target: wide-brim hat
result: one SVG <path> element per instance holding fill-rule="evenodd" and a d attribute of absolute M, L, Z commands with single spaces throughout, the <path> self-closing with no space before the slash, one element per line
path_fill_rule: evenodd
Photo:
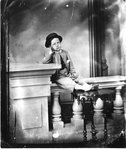
<path fill-rule="evenodd" d="M 50 34 L 46 37 L 45 47 L 47 48 L 51 46 L 51 42 L 54 38 L 58 38 L 61 43 L 63 38 L 59 35 L 56 33 L 52 33 Z"/>

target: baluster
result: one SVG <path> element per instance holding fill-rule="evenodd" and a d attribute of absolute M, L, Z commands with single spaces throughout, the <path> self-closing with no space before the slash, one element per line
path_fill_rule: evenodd
<path fill-rule="evenodd" d="M 103 110 L 103 100 L 100 98 L 98 98 L 93 106 L 94 106 L 94 111 L 97 112 L 102 112 Z"/>
<path fill-rule="evenodd" d="M 91 126 L 92 140 L 95 141 L 97 140 L 96 133 L 97 135 L 97 131 L 95 130 L 94 119 L 94 114 L 93 103 L 93 99 L 91 98 L 89 98 L 91 102 L 92 106 L 92 111 L 91 116 L 92 120 L 91 118 L 92 123 Z"/>
<path fill-rule="evenodd" d="M 114 104 L 114 109 L 116 110 L 123 109 L 123 101 L 121 96 L 121 92 L 122 86 L 118 86 L 116 89 L 116 94 Z"/>
<path fill-rule="evenodd" d="M 83 110 L 82 105 L 80 101 L 79 103 L 77 99 L 74 99 L 73 108 L 72 106 L 73 110 L 73 118 L 77 119 L 81 119 L 82 117 L 82 108 Z"/>
<path fill-rule="evenodd" d="M 71 119 L 71 123 L 76 127 L 83 127 L 84 121 L 82 117 L 83 112 L 83 108 L 81 100 L 81 95 L 79 94 L 75 95 L 74 96 L 74 100 L 72 108 L 73 110 L 73 117 Z"/>
<path fill-rule="evenodd" d="M 106 140 L 108 136 L 107 123 L 107 118 L 105 113 L 104 116 L 104 140 Z"/>
<path fill-rule="evenodd" d="M 97 135 L 96 137 L 97 132 L 95 128 L 94 121 L 94 117 L 93 119 L 94 116 L 92 114 L 92 119 L 91 130 L 92 136 L 92 140 L 95 141 L 97 140 Z"/>
<path fill-rule="evenodd" d="M 53 94 L 53 101 L 52 112 L 53 116 L 52 114 L 53 118 L 52 120 L 53 124 L 53 129 L 63 128 L 64 124 L 62 120 L 61 119 L 61 107 L 59 103 L 59 92 L 57 91 L 56 90 Z"/>
<path fill-rule="evenodd" d="M 87 136 L 86 123 L 86 116 L 84 116 L 84 124 L 83 135 L 83 139 L 85 143 L 87 140 Z"/>
<path fill-rule="evenodd" d="M 84 122 L 83 135 L 83 141 L 86 142 L 87 142 L 87 132 L 86 128 L 87 120 L 86 122 L 87 119 L 85 114 L 82 115 L 84 115 L 83 118 Z M 86 98 L 83 97 L 82 99 L 83 109 L 83 114 L 84 112 L 85 100 L 88 98 L 84 97 Z"/>

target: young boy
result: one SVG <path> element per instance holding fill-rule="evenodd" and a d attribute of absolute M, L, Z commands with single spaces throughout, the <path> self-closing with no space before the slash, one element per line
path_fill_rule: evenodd
<path fill-rule="evenodd" d="M 46 38 L 45 47 L 47 48 L 51 48 L 51 54 L 49 54 L 49 56 L 44 58 L 43 63 L 56 63 L 61 64 L 61 69 L 57 70 L 55 74 L 54 75 L 53 74 L 51 79 L 53 83 L 55 83 L 62 87 L 62 88 L 67 89 L 73 92 L 73 90 L 81 90 L 88 91 L 92 89 L 93 87 L 90 85 L 84 82 L 83 84 L 79 82 L 78 74 L 76 72 L 71 59 L 67 51 L 66 51 L 62 49 L 61 48 L 62 37 L 56 33 L 50 33 Z"/>

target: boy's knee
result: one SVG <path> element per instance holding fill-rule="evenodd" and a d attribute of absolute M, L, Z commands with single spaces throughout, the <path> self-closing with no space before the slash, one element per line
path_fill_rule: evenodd
<path fill-rule="evenodd" d="M 69 89 L 67 90 L 73 91 L 75 86 L 75 82 L 70 78 L 63 78 L 57 82 L 65 89 Z"/>
<path fill-rule="evenodd" d="M 66 88 L 72 91 L 74 90 L 75 86 L 75 82 L 72 80 L 68 80 L 66 83 Z"/>

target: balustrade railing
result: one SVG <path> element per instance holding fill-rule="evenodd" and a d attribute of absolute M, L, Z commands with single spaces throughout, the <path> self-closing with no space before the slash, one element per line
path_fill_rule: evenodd
<path fill-rule="evenodd" d="M 108 93 L 109 90 L 107 89 L 113 90 L 115 94 L 115 100 L 113 101 L 114 107 L 115 110 L 119 110 L 124 109 L 125 111 L 124 105 L 125 107 L 125 99 L 123 100 L 121 93 L 122 88 L 126 85 L 126 77 L 122 76 L 113 76 L 111 77 L 100 77 L 85 79 L 85 81 L 93 84 L 98 84 L 99 86 L 98 88 L 97 99 L 95 99 L 93 106 L 94 106 L 94 110 L 97 111 L 103 111 L 103 104 L 105 100 L 101 99 L 101 95 L 104 95 L 99 93 L 102 91 L 100 90 L 104 90 L 104 94 L 109 95 L 110 94 L 112 93 Z M 81 116 L 82 112 L 82 108 L 81 104 L 77 103 L 77 98 L 76 96 L 74 99 L 73 105 L 74 107 L 73 112 L 74 116 L 76 114 L 80 114 Z M 78 99 L 80 99 L 80 97 L 87 99 L 86 94 L 84 93 L 78 94 L 79 98 Z M 91 97 L 94 99 L 95 98 L 93 94 L 92 96 L 90 96 L 90 94 L 89 93 L 92 93 L 90 92 L 88 93 L 88 98 L 89 97 Z M 79 107 L 80 109 L 75 109 L 77 106 L 77 108 Z M 95 94 L 97 92 L 93 93 Z M 78 117 L 81 118 L 81 117 L 82 116 Z"/>
<path fill-rule="evenodd" d="M 92 139 L 95 140 L 97 139 L 96 134 L 97 134 L 97 130 L 95 128 L 94 119 L 93 119 L 95 116 L 95 122 L 97 125 L 97 120 L 99 121 L 100 119 L 103 123 L 104 122 L 104 137 L 106 140 L 107 136 L 107 126 L 106 121 L 107 121 L 106 117 L 106 113 L 108 113 L 108 108 L 105 108 L 106 103 L 108 102 L 110 104 L 107 106 L 111 107 L 111 111 L 115 111 L 114 112 L 119 114 L 123 112 L 126 114 L 126 97 L 122 97 L 122 89 L 125 88 L 126 82 L 126 77 L 122 76 L 115 76 L 113 77 L 99 77 L 95 78 L 85 79 L 85 81 L 94 84 L 98 84 L 99 86 L 97 90 L 93 91 L 77 93 L 77 94 L 74 99 L 73 106 L 74 106 L 73 113 L 73 117 L 75 121 L 79 121 L 74 116 L 78 114 L 80 115 L 79 118 L 85 118 L 84 119 L 84 127 L 83 131 L 84 135 L 84 141 L 87 139 L 86 134 L 87 136 L 86 125 L 86 118 L 84 113 L 83 113 L 83 117 L 81 115 L 84 110 L 86 106 L 85 103 L 86 101 L 90 101 L 92 109 L 91 116 L 92 119 L 91 120 L 92 123 L 91 128 Z M 76 108 L 80 107 L 79 108 L 81 109 L 74 109 Z M 101 119 L 104 118 L 104 121 Z M 124 91 L 125 92 L 126 94 L 126 91 Z M 77 102 L 78 100 L 78 104 Z M 83 104 L 83 108 L 82 106 Z"/>
<path fill-rule="evenodd" d="M 75 91 L 73 94 L 73 107 L 72 105 L 73 112 L 73 116 L 71 119 L 71 125 L 74 126 L 77 130 L 81 127 L 79 126 L 83 126 L 83 141 L 87 141 L 89 134 L 88 136 L 89 129 L 87 129 L 87 123 L 89 117 L 91 122 L 90 133 L 93 141 L 97 141 L 100 133 L 99 132 L 97 127 L 95 126 L 101 123 L 102 123 L 104 127 L 103 128 L 104 136 L 103 138 L 105 141 L 109 139 L 109 134 L 107 126 L 107 114 L 109 113 L 110 109 L 119 115 L 123 112 L 126 114 L 126 98 L 122 97 L 122 91 L 123 87 L 125 90 L 126 81 L 126 77 L 122 76 L 114 76 L 110 77 L 101 77 L 85 79 L 86 82 L 93 84 L 99 84 L 98 89 L 91 91 L 87 92 L 81 91 Z M 84 114 L 84 110 L 86 106 L 86 102 L 90 102 L 92 108 L 91 109 L 90 115 Z M 59 114 L 61 118 L 61 115 L 62 108 L 61 108 L 58 100 L 54 98 L 54 102 L 58 103 L 58 105 L 53 106 L 53 110 L 55 110 L 60 109 Z M 123 128 L 120 134 L 123 132 L 124 134 L 125 132 L 125 128 Z M 54 117 L 57 114 L 53 114 Z M 57 120 L 56 120 L 58 124 L 59 119 L 58 122 Z M 59 120 L 61 121 L 63 119 Z M 55 113 L 54 111 L 52 112 Z M 66 125 L 62 126 L 63 127 Z"/>

